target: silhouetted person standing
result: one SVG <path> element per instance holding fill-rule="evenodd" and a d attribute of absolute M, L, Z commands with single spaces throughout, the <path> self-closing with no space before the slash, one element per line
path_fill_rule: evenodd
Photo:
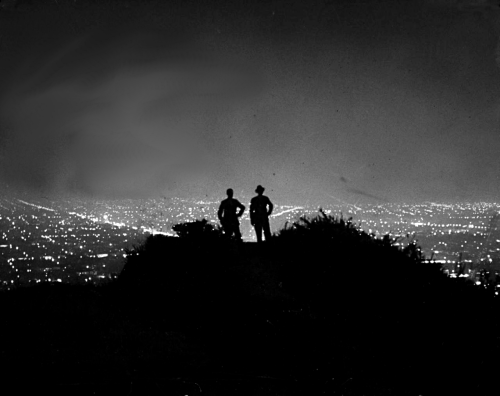
<path fill-rule="evenodd" d="M 234 235 L 237 239 L 241 241 L 241 233 L 239 227 L 239 222 L 238 218 L 241 217 L 245 209 L 245 206 L 241 204 L 238 200 L 233 198 L 233 190 L 229 188 L 226 192 L 228 197 L 221 202 L 218 212 L 218 217 L 222 225 L 225 236 L 230 237 Z M 238 208 L 240 210 L 237 212 Z"/>
<path fill-rule="evenodd" d="M 255 191 L 258 195 L 251 199 L 250 210 L 250 218 L 252 226 L 254 226 L 258 242 L 262 242 L 262 231 L 264 231 L 265 240 L 269 241 L 271 237 L 271 234 L 269 222 L 269 217 L 273 210 L 273 205 L 269 198 L 263 195 L 264 189 L 260 184 Z"/>

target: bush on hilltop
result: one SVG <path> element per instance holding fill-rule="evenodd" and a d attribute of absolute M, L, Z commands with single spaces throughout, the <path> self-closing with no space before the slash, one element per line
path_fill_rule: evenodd
<path fill-rule="evenodd" d="M 219 239 L 223 237 L 222 228 L 218 225 L 214 226 L 208 222 L 205 218 L 201 220 L 197 220 L 193 222 L 189 222 L 177 224 L 172 227 L 179 237 L 207 241 L 211 241 Z"/>

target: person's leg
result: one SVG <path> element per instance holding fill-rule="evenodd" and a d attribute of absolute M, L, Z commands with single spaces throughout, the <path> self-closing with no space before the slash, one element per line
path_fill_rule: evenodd
<path fill-rule="evenodd" d="M 254 227 L 255 229 L 257 240 L 257 242 L 262 242 L 262 225 L 258 223 L 255 223 Z"/>
<path fill-rule="evenodd" d="M 266 221 L 263 225 L 264 234 L 265 236 L 265 240 L 268 241 L 271 239 L 271 234 L 269 221 Z"/>
<path fill-rule="evenodd" d="M 229 239 L 233 234 L 234 229 L 233 228 L 232 224 L 228 223 L 224 225 L 224 233 L 225 237 Z"/>
<path fill-rule="evenodd" d="M 241 232 L 239 226 L 240 225 L 235 225 L 234 232 L 235 237 L 238 241 L 242 241 L 242 237 Z"/>

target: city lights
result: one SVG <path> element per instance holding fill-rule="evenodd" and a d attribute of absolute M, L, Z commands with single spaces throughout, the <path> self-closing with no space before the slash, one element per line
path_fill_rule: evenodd
<path fill-rule="evenodd" d="M 4 285 L 14 282 L 28 283 L 58 279 L 64 282 L 76 279 L 87 282 L 107 279 L 120 271 L 127 256 L 125 250 L 143 241 L 147 234 L 177 236 L 172 230 L 173 225 L 205 218 L 213 224 L 218 224 L 217 217 L 218 201 L 172 198 L 137 200 L 113 200 L 93 202 L 75 199 L 46 202 L 2 198 L 0 204 L 0 264 L 0 275 Z M 472 203 L 450 204 L 425 203 L 417 205 L 403 204 L 364 205 L 358 208 L 354 214 L 351 206 L 327 204 L 322 207 L 324 213 L 335 217 L 347 213 L 360 228 L 378 238 L 389 235 L 395 246 L 403 247 L 415 240 L 424 256 L 430 262 L 441 264 L 450 277 L 471 277 L 471 266 L 477 263 L 497 271 L 500 255 L 500 234 L 497 230 L 496 215 L 500 205 L 489 203 Z M 271 229 L 276 232 L 287 223 L 292 224 L 302 216 L 317 216 L 319 207 L 284 205 L 277 203 L 271 219 Z M 254 231 L 250 224 L 247 210 L 241 218 L 241 230 L 244 241 L 255 241 Z M 457 272 L 456 266 L 467 268 L 461 273 Z M 478 279 L 479 272 L 475 271 L 473 275 Z"/>

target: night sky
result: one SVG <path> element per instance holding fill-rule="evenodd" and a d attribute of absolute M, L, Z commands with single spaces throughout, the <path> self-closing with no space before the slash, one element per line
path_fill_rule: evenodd
<path fill-rule="evenodd" d="M 36 194 L 72 194 L 95 197 L 154 197 L 160 195 L 223 198 L 226 188 L 233 187 L 236 197 L 253 195 L 256 184 L 262 184 L 271 198 L 279 203 L 363 203 L 442 201 L 500 201 L 500 8 L 497 1 L 422 0 L 410 1 L 180 1 L 2 0 L 0 10 L 0 177 L 4 186 L 28 189 Z"/>

